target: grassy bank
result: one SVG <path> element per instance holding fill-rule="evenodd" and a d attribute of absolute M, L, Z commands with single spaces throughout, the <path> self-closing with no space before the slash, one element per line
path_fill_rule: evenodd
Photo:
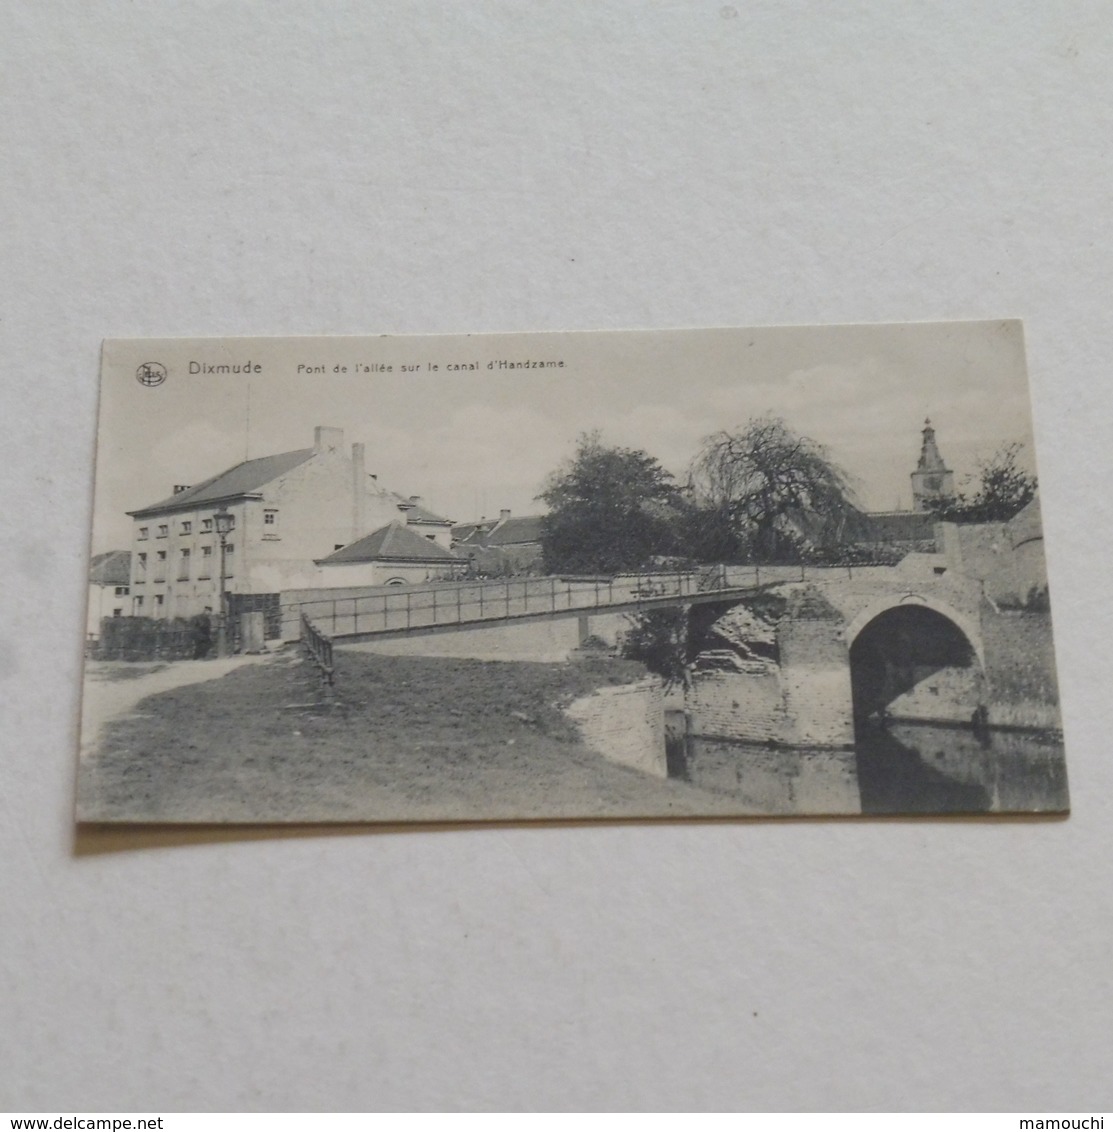
<path fill-rule="evenodd" d="M 323 695 L 314 669 L 295 651 L 222 677 L 151 696 L 131 715 L 106 725 L 96 749 L 83 763 L 79 795 L 82 812 L 108 820 L 161 821 L 218 821 L 457 820 L 483 816 L 494 819 L 594 816 L 641 816 L 730 812 L 729 799 L 614 765 L 583 746 L 560 706 L 599 687 L 638 679 L 645 671 L 633 662 L 602 660 L 560 665 L 338 653 L 337 687 L 331 701 Z"/>

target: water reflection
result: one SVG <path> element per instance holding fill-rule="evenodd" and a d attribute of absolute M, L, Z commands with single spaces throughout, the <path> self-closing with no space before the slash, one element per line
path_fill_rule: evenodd
<path fill-rule="evenodd" d="M 982 730 L 915 724 L 892 724 L 888 728 L 863 726 L 855 737 L 863 813 L 915 813 L 1056 812 L 1069 807 L 1063 744 L 1043 732 Z"/>
<path fill-rule="evenodd" d="M 854 750 L 782 748 L 706 739 L 686 734 L 683 712 L 668 713 L 666 749 L 669 775 L 738 799 L 740 812 L 758 814 L 869 814 L 1029 812 L 1055 812 L 1067 809 L 1068 798 L 1063 746 L 1057 739 L 1041 733 L 986 730 L 915 724 L 865 725 L 858 731 Z"/>
<path fill-rule="evenodd" d="M 856 814 L 861 812 L 855 753 L 849 750 L 782 748 L 705 739 L 684 734 L 684 713 L 671 713 L 666 728 L 666 750 L 670 777 L 679 777 L 703 789 L 729 794 L 738 800 L 738 812 L 757 815 L 825 814 Z"/>

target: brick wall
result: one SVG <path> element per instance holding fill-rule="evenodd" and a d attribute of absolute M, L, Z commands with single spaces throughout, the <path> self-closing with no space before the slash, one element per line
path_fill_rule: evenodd
<path fill-rule="evenodd" d="M 590 695 L 576 700 L 565 709 L 566 714 L 576 723 L 585 744 L 610 761 L 660 777 L 667 777 L 664 722 L 663 693 L 660 680 L 652 677 L 633 684 L 601 688 Z"/>
<path fill-rule="evenodd" d="M 854 744 L 854 708 L 850 690 L 850 663 L 842 616 L 813 584 L 797 585 L 785 591 L 788 609 L 777 625 L 777 661 L 747 663 L 738 671 L 699 672 L 693 682 L 690 703 L 693 734 L 756 743 L 774 743 L 798 747 L 842 747 Z"/>
<path fill-rule="evenodd" d="M 750 663 L 739 671 L 698 672 L 689 695 L 692 734 L 755 743 L 771 742 L 786 745 L 824 747 L 850 746 L 853 742 L 853 715 L 849 658 L 844 636 L 844 620 L 818 591 L 810 587 L 789 594 L 790 612 L 780 622 L 776 631 L 778 663 Z"/>
<path fill-rule="evenodd" d="M 840 617 L 804 618 L 786 618 L 779 627 L 778 636 L 781 660 L 781 680 L 788 727 L 785 741 L 800 746 L 839 746 L 852 744 L 854 738 L 851 681 L 848 650 L 843 635 L 844 625 Z"/>
<path fill-rule="evenodd" d="M 687 699 L 691 731 L 693 735 L 752 742 L 785 742 L 788 729 L 784 699 L 778 669 L 771 664 L 764 668 L 746 672 L 708 672 L 696 674 Z"/>
<path fill-rule="evenodd" d="M 1050 615 L 1046 614 L 994 610 L 987 602 L 981 614 L 989 689 L 989 722 L 995 725 L 1059 729 L 1061 725 L 1057 680 Z"/>
<path fill-rule="evenodd" d="M 969 666 L 941 668 L 930 672 L 921 679 L 907 692 L 895 698 L 888 706 L 888 713 L 894 720 L 906 720 L 969 723 L 976 708 L 986 702 L 985 680 L 976 661 Z"/>
<path fill-rule="evenodd" d="M 1042 538 L 1028 539 L 1014 550 L 1009 523 L 987 523 L 966 525 L 943 524 L 948 557 L 956 570 L 968 577 L 983 581 L 986 593 L 994 602 L 1024 600 L 1031 589 L 1047 586 L 1047 575 Z"/>

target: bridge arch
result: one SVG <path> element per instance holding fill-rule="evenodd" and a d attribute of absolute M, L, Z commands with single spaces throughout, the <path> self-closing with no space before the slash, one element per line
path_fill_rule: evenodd
<path fill-rule="evenodd" d="M 848 650 L 866 626 L 888 611 L 909 606 L 920 606 L 933 611 L 951 622 L 963 633 L 973 650 L 983 671 L 985 666 L 984 647 L 978 626 L 970 617 L 932 595 L 915 592 L 907 592 L 903 594 L 889 594 L 874 600 L 849 619 L 843 634 Z"/>
<path fill-rule="evenodd" d="M 858 613 L 847 625 L 845 633 L 849 656 L 852 696 L 855 720 L 864 720 L 877 713 L 913 719 L 969 722 L 984 711 L 985 691 L 984 653 L 979 633 L 970 618 L 945 603 L 921 594 L 908 593 L 877 600 Z"/>

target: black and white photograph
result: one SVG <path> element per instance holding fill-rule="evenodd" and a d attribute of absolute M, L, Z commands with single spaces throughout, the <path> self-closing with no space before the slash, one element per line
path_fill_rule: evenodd
<path fill-rule="evenodd" d="M 1101 0 L 913 4 L 692 0 L 142 2 L 8 4 L 3 31 L 0 323 L 4 481 L 0 870 L 0 1109 L 48 1124 L 101 1117 L 182 1132 L 204 1120 L 351 1122 L 368 1113 L 739 1113 L 792 1125 L 840 1112 L 900 1130 L 932 1113 L 1006 1132 L 1103 1119 L 1113 1083 L 1113 657 L 1113 443 L 1113 21 Z"/>
<path fill-rule="evenodd" d="M 1021 323 L 994 322 L 348 338 L 108 340 L 103 349 L 77 806 L 81 823 L 457 822 L 600 818 L 1061 813 L 1069 808 L 1037 473 Z"/>

